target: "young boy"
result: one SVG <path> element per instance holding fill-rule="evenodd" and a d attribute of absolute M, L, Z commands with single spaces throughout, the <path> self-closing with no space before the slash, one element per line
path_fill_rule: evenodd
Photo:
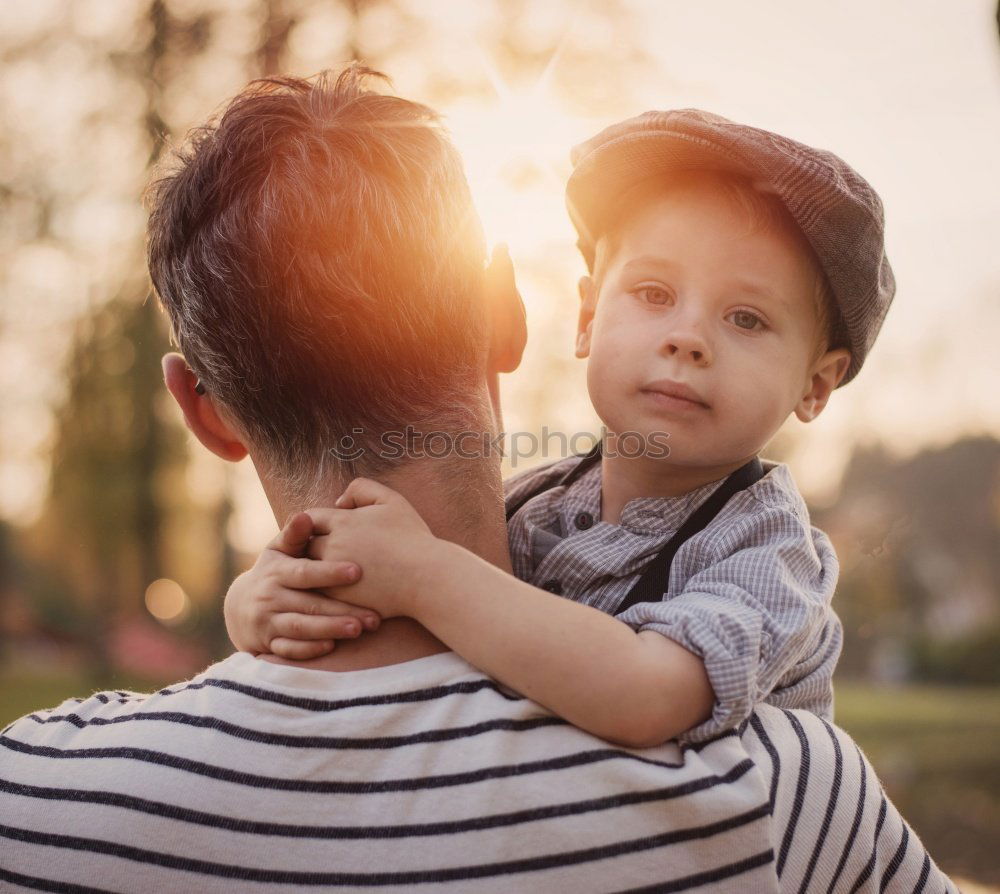
<path fill-rule="evenodd" d="M 356 615 L 326 628 L 323 638 L 360 633 L 362 612 L 319 595 L 289 594 L 296 577 L 267 571 L 274 551 L 356 562 L 358 582 L 330 592 L 385 617 L 410 615 L 471 663 L 571 722 L 607 739 L 638 748 L 675 737 L 692 744 L 739 726 L 759 701 L 832 715 L 832 673 L 841 648 L 842 628 L 830 605 L 839 569 L 827 537 L 812 525 L 787 467 L 756 458 L 790 413 L 807 423 L 820 414 L 833 390 L 857 375 L 894 295 L 894 280 L 884 253 L 882 204 L 870 186 L 837 156 L 697 110 L 649 113 L 613 126 L 576 149 L 566 198 L 590 274 L 582 279 L 576 355 L 588 359 L 588 390 L 607 432 L 597 450 L 516 476 L 506 490 L 514 578 L 451 543 L 435 539 L 408 502 L 388 488 L 361 478 L 352 483 L 334 508 L 296 515 L 251 572 L 240 577 L 227 595 L 227 624 L 236 647 L 302 657 L 281 634 L 296 629 L 290 612 Z M 346 581 L 313 577 L 309 585 L 323 588 Z M 334 643 L 323 641 L 307 654 L 324 654 Z"/>

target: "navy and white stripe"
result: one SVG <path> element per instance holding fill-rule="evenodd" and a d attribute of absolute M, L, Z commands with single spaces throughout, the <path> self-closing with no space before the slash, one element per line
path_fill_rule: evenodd
<path fill-rule="evenodd" d="M 642 751 L 612 746 L 564 723 L 539 706 L 492 682 L 451 652 L 381 668 L 339 674 L 272 664 L 238 653 L 186 683 L 149 695 L 104 693 L 20 718 L 0 735 L 0 889 L 60 891 L 405 891 L 746 891 L 953 890 L 887 800 L 865 759 L 846 735 L 813 715 L 762 706 L 740 730 L 688 748 L 674 743 Z"/>
<path fill-rule="evenodd" d="M 742 739 L 749 753 L 761 765 L 770 764 L 774 796 L 773 820 L 776 867 L 782 891 L 810 892 L 898 891 L 902 892 L 957 891 L 957 887 L 937 868 L 920 841 L 887 796 L 865 755 L 844 731 L 808 712 L 762 706 L 753 714 Z"/>
<path fill-rule="evenodd" d="M 704 741 L 739 725 L 760 701 L 786 708 L 804 708 L 832 720 L 833 694 L 832 677 L 842 646 L 842 625 L 831 605 L 840 566 L 827 535 L 810 525 L 808 510 L 786 465 L 765 463 L 765 477 L 733 496 L 713 521 L 681 546 L 673 560 L 663 601 L 639 603 L 618 616 L 636 630 L 656 630 L 703 658 L 717 701 L 711 718 L 683 735 L 684 742 Z M 597 464 L 568 486 L 553 487 L 528 500 L 509 521 L 509 540 L 514 573 L 523 580 L 613 615 L 650 560 L 722 482 L 713 482 L 677 498 L 635 498 L 624 507 L 620 525 L 600 521 L 601 469 Z M 508 504 L 513 505 L 538 488 L 545 477 L 572 469 L 576 457 L 528 471 L 505 482 Z"/>

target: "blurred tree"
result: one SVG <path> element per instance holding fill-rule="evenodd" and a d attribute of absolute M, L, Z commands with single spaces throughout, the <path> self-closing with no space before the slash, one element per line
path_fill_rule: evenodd
<path fill-rule="evenodd" d="M 288 10 L 285 0 L 262 0 L 263 15 L 259 41 L 255 56 L 256 65 L 252 66 L 260 76 L 269 76 L 282 72 L 284 68 L 284 61 L 289 35 L 299 19 L 297 14 Z"/>
<path fill-rule="evenodd" d="M 847 469 L 837 506 L 815 515 L 815 523 L 831 535 L 841 561 L 841 578 L 834 604 L 845 623 L 845 648 L 841 666 L 846 675 L 867 675 L 884 669 L 889 675 L 924 674 L 939 679 L 961 677 L 962 667 L 945 667 L 949 661 L 959 662 L 984 652 L 1000 620 L 1000 441 L 987 436 L 965 438 L 943 447 L 924 450 L 908 459 L 900 459 L 877 447 L 856 452 Z"/>
<path fill-rule="evenodd" d="M 184 462 L 182 431 L 174 418 L 160 412 L 163 389 L 159 359 L 169 347 L 164 321 L 149 293 L 139 232 L 132 241 L 130 272 L 112 300 L 94 307 L 79 320 L 65 367 L 66 394 L 56 412 L 49 495 L 39 527 L 47 533 L 54 560 L 78 572 L 72 578 L 73 600 L 79 607 L 97 672 L 107 671 L 107 638 L 118 616 L 140 613 L 146 586 L 164 575 L 164 521 L 170 502 L 162 490 L 169 471 Z M 163 90 L 176 56 L 193 55 L 202 48 L 211 20 L 203 14 L 186 23 L 173 18 L 164 0 L 151 0 L 146 11 L 146 42 L 137 52 L 117 56 L 118 69 L 136 79 L 145 97 L 140 119 L 147 145 L 147 168 L 157 164 L 168 132 L 163 106 Z"/>
<path fill-rule="evenodd" d="M 360 40 L 360 26 L 362 10 L 367 6 L 373 5 L 367 0 L 344 0 L 344 4 L 348 10 L 350 26 L 346 41 L 347 56 L 349 60 L 363 62 L 372 65 L 376 62 L 373 58 L 365 56 Z"/>
<path fill-rule="evenodd" d="M 15 553 L 14 553 L 10 526 L 4 522 L 0 520 L 0 667 L 4 661 L 4 653 L 6 644 L 4 635 L 7 625 L 3 622 L 9 602 L 9 597 L 13 586 Z"/>
<path fill-rule="evenodd" d="M 156 394 L 162 386 L 158 357 L 167 344 L 153 304 L 132 299 L 128 287 L 119 296 L 81 319 L 67 362 L 67 396 L 58 411 L 55 443 L 53 448 L 50 496 L 40 524 L 53 551 L 52 559 L 73 570 L 72 586 L 76 600 L 89 624 L 95 662 L 106 660 L 105 637 L 119 612 L 139 609 L 146 585 L 162 575 L 162 468 L 169 462 L 179 462 L 181 441 L 176 427 L 160 421 L 156 409 Z"/>

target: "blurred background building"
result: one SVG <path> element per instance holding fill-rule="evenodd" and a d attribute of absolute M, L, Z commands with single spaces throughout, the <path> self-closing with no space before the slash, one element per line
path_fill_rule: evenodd
<path fill-rule="evenodd" d="M 0 7 L 0 640 L 0 722 L 95 686 L 149 686 L 190 674 L 227 651 L 220 604 L 228 584 L 272 535 L 275 524 L 251 469 L 217 461 L 190 438 L 162 385 L 158 360 L 169 344 L 144 271 L 142 193 L 160 156 L 251 77 L 280 72 L 305 75 L 358 58 L 391 75 L 398 93 L 439 108 L 462 151 L 490 241 L 509 243 L 529 313 L 530 342 L 523 367 L 504 382 L 507 429 L 527 444 L 544 432 L 596 432 L 580 362 L 572 357 L 576 280 L 583 271 L 562 201 L 570 147 L 612 121 L 652 108 L 697 106 L 841 153 L 877 187 L 887 206 L 888 253 L 899 280 L 897 298 L 866 368 L 810 427 L 791 421 L 765 453 L 791 464 L 819 524 L 835 541 L 843 568 L 836 604 L 847 632 L 838 685 L 838 720 L 861 740 L 905 813 L 945 869 L 1000 886 L 1000 865 L 987 843 L 1000 827 L 1000 355 L 1000 48 L 993 0 L 824 4 L 594 0 L 37 0 Z M 518 467 L 552 457 L 539 449 Z"/>

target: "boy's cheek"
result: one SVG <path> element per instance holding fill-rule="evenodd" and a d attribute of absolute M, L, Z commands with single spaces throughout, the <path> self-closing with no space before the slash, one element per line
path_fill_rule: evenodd
<path fill-rule="evenodd" d="M 588 367 L 588 390 L 592 406 L 604 425 L 611 431 L 624 430 L 630 427 L 627 419 L 622 419 L 624 407 L 623 390 L 618 380 L 613 377 L 614 369 L 603 370 L 601 364 L 592 362 Z"/>
<path fill-rule="evenodd" d="M 595 327 L 590 340 L 590 348 L 587 360 L 587 376 L 597 384 L 601 382 L 612 383 L 626 377 L 628 371 L 636 367 L 638 359 L 646 349 L 636 343 L 634 338 L 625 337 L 624 333 L 614 329 L 599 329 Z"/>
<path fill-rule="evenodd" d="M 600 346 L 607 352 L 616 352 L 619 363 L 629 358 L 621 356 L 619 352 L 626 349 L 634 352 L 648 349 L 656 323 L 649 314 L 634 313 L 627 307 L 604 311 L 600 307 L 591 324 L 590 331 L 592 353 Z"/>

